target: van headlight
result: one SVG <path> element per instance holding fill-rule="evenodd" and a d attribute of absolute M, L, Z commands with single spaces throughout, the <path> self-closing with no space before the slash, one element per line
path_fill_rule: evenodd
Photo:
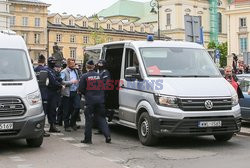
<path fill-rule="evenodd" d="M 32 93 L 27 96 L 28 101 L 30 105 L 35 105 L 40 103 L 41 101 L 41 96 L 39 91 L 36 91 Z"/>
<path fill-rule="evenodd" d="M 158 105 L 160 105 L 174 108 L 178 108 L 178 99 L 175 97 L 171 96 L 159 95 L 155 95 L 155 100 Z"/>
<path fill-rule="evenodd" d="M 238 101 L 239 101 L 237 93 L 236 95 L 232 96 L 232 105 L 233 107 L 237 105 L 238 105 Z"/>

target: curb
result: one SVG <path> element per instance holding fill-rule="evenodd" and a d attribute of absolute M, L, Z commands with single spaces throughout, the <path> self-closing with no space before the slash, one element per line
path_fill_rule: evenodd
<path fill-rule="evenodd" d="M 240 132 L 236 134 L 247 136 L 250 136 L 250 132 Z"/>

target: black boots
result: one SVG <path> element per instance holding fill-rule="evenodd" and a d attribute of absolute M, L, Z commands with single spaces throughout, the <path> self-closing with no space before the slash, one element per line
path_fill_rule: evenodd
<path fill-rule="evenodd" d="M 106 137 L 106 143 L 111 143 L 111 137 Z"/>
<path fill-rule="evenodd" d="M 92 141 L 90 140 L 85 140 L 87 139 L 83 140 L 82 139 L 81 143 L 90 144 L 92 144 Z"/>
<path fill-rule="evenodd" d="M 57 127 L 53 124 L 51 124 L 50 127 L 49 132 L 54 133 L 60 133 L 60 130 L 56 128 Z"/>

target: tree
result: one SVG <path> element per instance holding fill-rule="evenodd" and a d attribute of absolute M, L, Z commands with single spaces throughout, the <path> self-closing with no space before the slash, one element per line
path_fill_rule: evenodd
<path fill-rule="evenodd" d="M 220 65 L 221 67 L 225 67 L 227 64 L 227 63 L 228 47 L 227 42 L 223 43 L 220 43 L 216 44 L 216 43 L 212 41 L 212 43 L 211 41 L 208 45 L 208 49 L 215 49 L 213 50 L 217 49 L 219 50 L 221 55 L 220 60 Z"/>
<path fill-rule="evenodd" d="M 92 40 L 94 45 L 101 44 L 101 43 L 105 43 L 107 38 L 107 36 L 104 32 L 103 28 L 98 28 L 100 29 L 93 29 L 90 35 L 90 36 Z"/>
<path fill-rule="evenodd" d="M 104 29 L 101 27 L 97 26 L 97 27 L 92 29 L 91 32 L 90 36 L 92 40 L 94 45 L 100 44 L 106 42 L 107 36 L 104 32 Z M 97 15 L 95 14 L 92 16 L 94 20 L 94 23 L 97 23 L 99 26 L 99 19 Z"/>

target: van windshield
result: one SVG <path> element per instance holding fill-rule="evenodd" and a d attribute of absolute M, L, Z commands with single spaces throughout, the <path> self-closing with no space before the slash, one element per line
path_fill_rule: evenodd
<path fill-rule="evenodd" d="M 206 51 L 202 49 L 180 48 L 140 48 L 140 50 L 145 67 L 149 76 L 175 77 L 217 77 L 221 76 L 218 70 L 212 60 L 210 56 Z"/>
<path fill-rule="evenodd" d="M 25 52 L 21 50 L 14 50 L 4 49 L 0 49 L 0 81 L 14 81 L 29 80 L 31 76 L 31 73 L 29 67 L 28 60 Z"/>

